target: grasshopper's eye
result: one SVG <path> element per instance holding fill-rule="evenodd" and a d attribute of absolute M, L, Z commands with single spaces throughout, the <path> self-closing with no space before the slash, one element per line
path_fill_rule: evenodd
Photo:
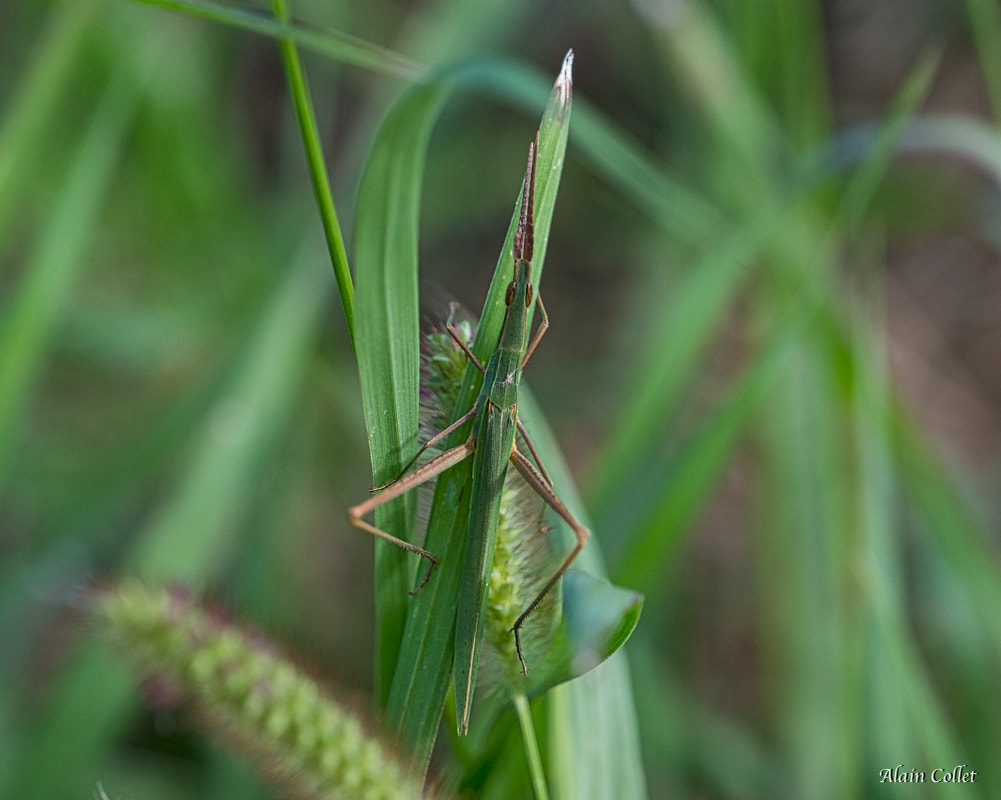
<path fill-rule="evenodd" d="M 512 280 L 507 289 L 505 302 L 507 306 L 510 306 L 514 300 L 516 288 L 515 289 L 515 284 Z"/>
<path fill-rule="evenodd" d="M 525 302 L 526 309 L 530 306 L 532 300 L 533 294 L 533 290 L 532 285 L 530 282 L 527 286 Z"/>

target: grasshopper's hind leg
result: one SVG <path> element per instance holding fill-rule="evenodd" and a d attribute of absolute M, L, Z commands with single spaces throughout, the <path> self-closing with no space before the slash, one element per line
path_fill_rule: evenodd
<path fill-rule="evenodd" d="M 559 567 L 516 621 L 511 630 L 515 634 L 516 646 L 523 671 L 527 676 L 527 668 L 520 644 L 520 630 L 526 620 L 536 609 L 577 557 L 590 536 L 590 531 L 577 521 L 555 493 L 550 482 L 516 447 L 512 450 L 511 461 L 528 484 L 573 530 L 577 540 L 575 545 Z"/>

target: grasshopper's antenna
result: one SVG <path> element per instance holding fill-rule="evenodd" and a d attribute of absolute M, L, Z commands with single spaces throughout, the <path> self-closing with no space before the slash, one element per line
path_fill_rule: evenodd
<path fill-rule="evenodd" d="M 531 262 L 534 242 L 533 211 L 538 141 L 538 132 L 535 140 L 530 146 L 523 191 L 519 223 L 515 235 L 513 243 L 513 255 L 516 262 L 522 260 Z"/>

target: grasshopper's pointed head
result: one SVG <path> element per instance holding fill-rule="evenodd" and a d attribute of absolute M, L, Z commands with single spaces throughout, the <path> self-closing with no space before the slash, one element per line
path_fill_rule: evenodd
<path fill-rule="evenodd" d="M 509 308 L 513 304 L 517 296 L 523 295 L 525 308 L 530 305 L 533 293 L 531 281 L 531 262 L 534 244 L 533 209 L 538 141 L 538 133 L 536 139 L 530 145 L 521 201 L 520 218 L 513 242 L 514 270 L 513 278 L 507 290 L 506 303 Z"/>
<path fill-rule="evenodd" d="M 513 255 L 515 262 L 516 280 L 517 278 L 517 266 L 519 261 L 531 262 L 532 258 L 534 241 L 533 218 L 533 209 L 538 141 L 538 133 L 534 142 L 530 146 L 522 197 L 519 223 L 513 240 Z"/>

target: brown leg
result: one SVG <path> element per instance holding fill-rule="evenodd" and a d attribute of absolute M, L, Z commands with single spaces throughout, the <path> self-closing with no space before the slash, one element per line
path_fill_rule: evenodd
<path fill-rule="evenodd" d="M 473 418 L 476 413 L 475 405 L 469 412 L 440 432 L 426 441 L 419 449 L 415 455 L 401 471 L 397 477 L 387 483 L 369 490 L 373 492 L 383 491 L 402 479 L 407 472 L 424 452 L 430 447 L 451 433 L 463 424 Z"/>
<path fill-rule="evenodd" d="M 552 481 L 541 460 L 529 436 L 520 419 L 517 422 L 517 429 L 521 434 L 530 452 L 533 457 L 542 476 L 551 488 L 552 486 Z"/>
<path fill-rule="evenodd" d="M 362 517 L 376 508 L 416 487 L 463 460 L 475 451 L 475 442 L 471 436 L 465 443 L 447 451 L 405 477 L 397 480 L 377 495 L 349 509 L 348 514 L 351 524 L 405 550 L 416 553 L 428 559 L 430 563 L 425 577 L 413 594 L 426 584 L 437 561 L 436 557 L 428 551 L 379 529 Z"/>
<path fill-rule="evenodd" d="M 528 484 L 564 519 L 574 532 L 577 540 L 576 544 L 560 566 L 517 620 L 512 629 L 515 635 L 517 649 L 524 673 L 527 675 L 527 667 L 522 653 L 520 641 L 520 630 L 525 621 L 535 610 L 576 558 L 589 538 L 591 532 L 577 521 L 554 492 L 551 485 L 522 453 L 516 447 L 512 450 L 511 461 Z"/>
<path fill-rule="evenodd" d="M 522 360 L 522 370 L 525 366 L 542 337 L 547 330 L 549 326 L 548 316 L 541 298 L 541 294 L 537 294 L 536 299 L 538 307 L 542 315 L 542 320 L 537 331 L 531 340 L 524 357 Z"/>

